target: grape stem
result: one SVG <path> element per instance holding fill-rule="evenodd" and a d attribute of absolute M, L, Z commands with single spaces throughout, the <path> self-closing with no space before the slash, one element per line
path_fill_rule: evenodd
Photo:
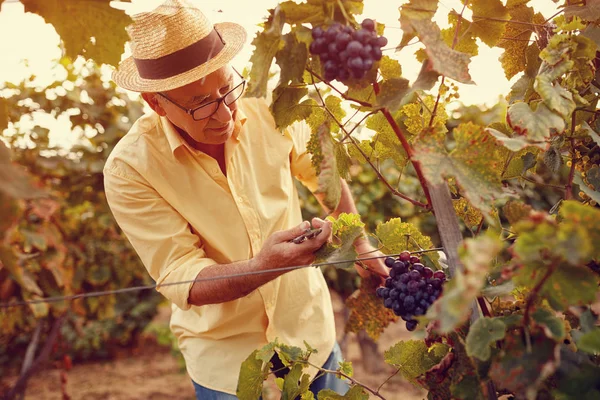
<path fill-rule="evenodd" d="M 360 386 L 365 389 L 371 393 L 375 396 L 383 400 L 386 400 L 379 392 L 372 389 L 364 384 L 361 383 L 352 377 L 346 374 L 340 370 L 339 371 L 333 370 L 325 369 L 314 364 L 308 361 L 300 361 L 319 370 L 320 372 L 325 373 L 329 373 L 337 375 L 346 378 L 354 384 Z"/>
<path fill-rule="evenodd" d="M 567 183 L 565 186 L 565 200 L 569 200 L 572 199 L 572 189 L 575 169 L 576 163 L 571 160 L 571 166 Z M 571 124 L 571 136 L 570 140 L 571 150 L 570 152 L 573 159 L 575 158 L 575 143 L 573 137 L 575 129 L 576 119 L 576 111 L 573 111 L 572 115 Z"/>
<path fill-rule="evenodd" d="M 344 133 L 346 135 L 345 137 L 349 138 L 361 154 L 370 165 L 378 177 L 388 188 L 393 194 L 417 206 L 422 208 L 429 209 L 429 206 L 411 198 L 403 194 L 391 186 L 391 185 L 387 180 L 375 166 L 370 159 L 366 154 L 360 147 L 356 141 L 356 139 L 352 137 L 341 122 L 337 120 L 335 116 L 329 109 L 325 104 L 325 102 L 314 80 L 314 76 L 319 77 L 311 72 L 312 83 L 321 102 L 323 107 Z"/>
<path fill-rule="evenodd" d="M 381 389 L 388 381 L 399 373 L 401 369 L 399 368 L 391 375 L 382 383 L 380 385 L 377 389 L 376 392 L 379 393 Z"/>

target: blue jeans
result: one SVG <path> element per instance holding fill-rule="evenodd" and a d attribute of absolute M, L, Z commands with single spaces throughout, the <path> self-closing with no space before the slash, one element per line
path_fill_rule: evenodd
<path fill-rule="evenodd" d="M 317 394 L 321 389 L 330 389 L 342 395 L 346 394 L 349 389 L 349 386 L 346 381 L 341 380 L 332 374 L 325 374 L 313 382 L 310 387 L 310 391 L 313 392 L 316 400 Z M 236 400 L 237 396 L 209 389 L 200 385 L 193 381 L 193 383 L 197 400 Z M 339 366 L 339 362 L 343 361 L 341 350 L 338 344 L 335 343 L 334 348 L 322 368 L 332 370 L 337 370 Z"/>

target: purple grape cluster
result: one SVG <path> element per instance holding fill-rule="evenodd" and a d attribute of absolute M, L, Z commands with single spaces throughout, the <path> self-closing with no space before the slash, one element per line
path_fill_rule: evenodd
<path fill-rule="evenodd" d="M 343 83 L 350 78 L 361 79 L 370 71 L 376 61 L 382 60 L 382 49 L 388 42 L 384 36 L 378 36 L 375 27 L 375 21 L 371 19 L 366 19 L 362 22 L 360 30 L 335 22 L 326 29 L 315 27 L 312 31 L 313 40 L 309 49 L 311 54 L 319 56 L 323 65 L 325 81 L 330 81 L 337 79 Z"/>
<path fill-rule="evenodd" d="M 424 315 L 428 309 L 438 298 L 442 293 L 443 285 L 446 280 L 446 274 L 442 271 L 434 271 L 421 263 L 419 257 L 411 255 L 409 251 L 403 251 L 398 258 L 387 257 L 384 262 L 390 270 L 384 286 L 377 288 L 376 295 L 384 300 L 384 306 L 393 310 L 394 314 L 401 317 L 406 323 L 407 330 L 413 331 L 418 323 L 414 316 Z"/>

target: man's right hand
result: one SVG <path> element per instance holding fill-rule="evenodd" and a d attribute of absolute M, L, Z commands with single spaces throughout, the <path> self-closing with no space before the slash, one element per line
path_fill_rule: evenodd
<path fill-rule="evenodd" d="M 307 229 L 311 229 L 308 221 L 305 221 L 301 224 L 291 229 L 274 232 L 264 243 L 261 251 L 252 259 L 256 269 L 268 269 L 283 268 L 292 266 L 309 265 L 315 260 L 315 252 L 326 243 L 330 240 L 332 229 L 332 223 L 329 221 L 323 221 L 323 225 L 317 226 L 322 229 L 321 233 L 311 239 L 306 240 L 302 243 L 296 244 L 289 241 L 303 234 Z"/>

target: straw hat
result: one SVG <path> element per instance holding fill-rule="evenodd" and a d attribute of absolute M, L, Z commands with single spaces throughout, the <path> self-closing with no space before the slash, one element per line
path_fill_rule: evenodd
<path fill-rule="evenodd" d="M 246 30 L 238 24 L 226 22 L 213 25 L 198 8 L 184 0 L 168 0 L 152 11 L 132 15 L 133 23 L 127 28 L 131 41 L 132 56 L 122 61 L 112 75 L 112 79 L 121 87 L 135 92 L 154 92 L 167 91 L 195 81 L 226 65 L 242 48 L 246 39 Z"/>

